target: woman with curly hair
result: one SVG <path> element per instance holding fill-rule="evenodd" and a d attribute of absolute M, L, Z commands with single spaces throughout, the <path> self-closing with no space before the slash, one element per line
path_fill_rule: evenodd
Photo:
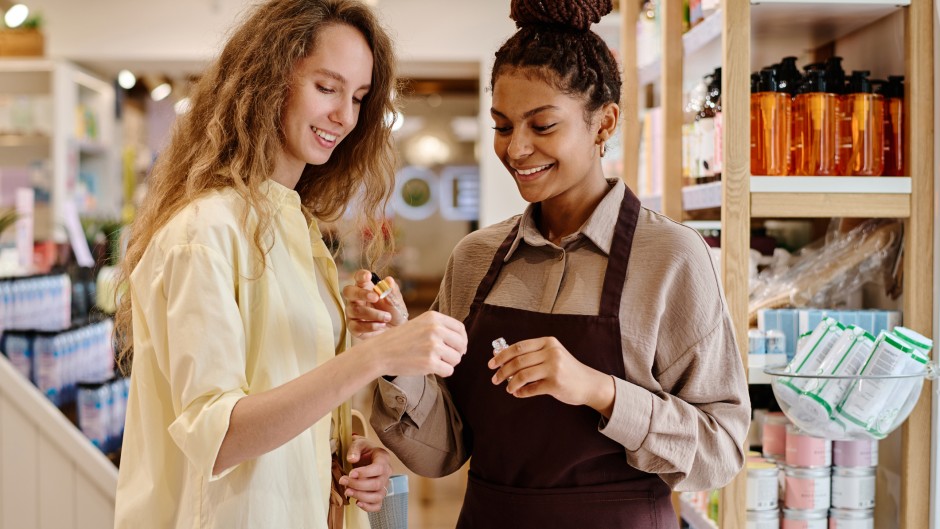
<path fill-rule="evenodd" d="M 194 87 L 191 110 L 178 121 L 169 144 L 152 171 L 148 195 L 132 227 L 122 272 L 126 288 L 116 320 L 122 365 L 131 367 L 131 385 L 117 496 L 115 528 L 323 528 L 362 524 L 363 512 L 380 509 L 390 472 L 388 453 L 363 439 L 348 436 L 348 398 L 380 375 L 449 375 L 467 347 L 462 323 L 434 312 L 396 328 L 382 343 L 368 342 L 346 349 L 347 333 L 336 268 L 319 230 L 318 221 L 336 219 L 356 196 L 365 227 L 377 233 L 392 186 L 394 164 L 386 115 L 393 110 L 394 60 L 391 42 L 371 10 L 354 0 L 271 0 L 257 7 L 229 39 L 219 57 Z M 382 252 L 382 239 L 375 237 L 372 256 Z M 343 508 L 353 498 L 361 510 Z"/>
<path fill-rule="evenodd" d="M 601 163 L 606 141 L 617 131 L 621 83 L 617 65 L 605 42 L 588 28 L 611 10 L 611 0 L 513 0 L 511 14 L 519 29 L 497 52 L 491 78 L 494 149 L 529 206 L 523 214 L 468 235 L 454 250 L 433 308 L 463 321 L 469 337 L 468 352 L 451 377 L 401 377 L 380 380 L 371 422 L 385 444 L 419 475 L 438 476 L 456 471 L 469 458 L 469 482 L 457 528 L 676 528 L 678 523 L 670 501 L 670 489 L 697 490 L 722 486 L 740 470 L 750 417 L 747 384 L 719 280 L 703 239 L 693 230 L 645 208 L 621 180 L 605 178 Z M 387 329 L 395 305 L 367 302 L 368 274 L 356 272 L 357 284 L 345 287 L 352 333 L 370 336 Z"/>

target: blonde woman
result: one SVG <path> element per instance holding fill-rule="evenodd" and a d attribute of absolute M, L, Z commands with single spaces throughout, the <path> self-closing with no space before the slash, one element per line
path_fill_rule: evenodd
<path fill-rule="evenodd" d="M 351 527 L 363 523 L 362 511 L 377 511 L 381 506 L 390 472 L 388 453 L 360 438 L 331 446 L 348 417 L 331 411 L 380 375 L 450 375 L 466 349 L 466 336 L 461 322 L 434 312 L 387 332 L 385 339 L 348 348 L 335 265 L 318 229 L 318 220 L 337 218 L 360 191 L 362 220 L 375 234 L 390 191 L 394 165 L 385 115 L 393 109 L 394 59 L 390 40 L 368 8 L 352 0 L 271 0 L 257 7 L 232 34 L 219 57 L 194 88 L 191 111 L 181 118 L 150 177 L 150 191 L 132 228 L 122 274 L 128 288 L 116 317 L 122 364 L 131 366 L 131 388 L 117 496 L 115 528 L 321 528 L 341 526 L 344 517 Z M 355 499 L 360 510 L 342 508 L 342 495 Z M 343 456 L 348 472 L 331 463 L 331 453 Z"/>

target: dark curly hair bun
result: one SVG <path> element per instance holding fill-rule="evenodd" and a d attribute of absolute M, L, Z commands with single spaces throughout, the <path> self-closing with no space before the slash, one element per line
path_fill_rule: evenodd
<path fill-rule="evenodd" d="M 510 18 L 516 22 L 517 28 L 542 25 L 555 26 L 564 26 L 583 31 L 589 30 L 591 24 L 597 23 L 605 15 L 612 11 L 612 0 L 512 0 L 511 5 Z"/>

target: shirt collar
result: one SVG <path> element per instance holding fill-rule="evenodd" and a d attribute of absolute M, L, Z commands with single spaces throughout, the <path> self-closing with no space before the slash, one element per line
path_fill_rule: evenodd
<path fill-rule="evenodd" d="M 621 179 L 607 179 L 610 189 L 586 221 L 578 231 L 565 238 L 571 240 L 582 235 L 586 237 L 601 251 L 609 255 L 612 240 L 621 204 L 627 188 Z M 522 241 L 531 246 L 542 246 L 552 244 L 541 233 L 536 226 L 534 218 L 539 203 L 529 204 L 520 220 L 520 227 L 503 262 L 508 262 Z"/>
<path fill-rule="evenodd" d="M 267 179 L 260 184 L 260 189 L 271 202 L 277 206 L 288 205 L 299 208 L 301 204 L 300 196 L 296 191 L 285 186 L 271 179 Z"/>

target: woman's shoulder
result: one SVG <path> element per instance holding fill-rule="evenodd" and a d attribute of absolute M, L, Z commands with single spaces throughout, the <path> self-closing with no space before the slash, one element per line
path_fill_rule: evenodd
<path fill-rule="evenodd" d="M 165 248 L 181 245 L 196 244 L 222 249 L 230 250 L 234 240 L 243 238 L 242 219 L 245 203 L 232 189 L 210 191 L 192 201 L 171 217 L 169 221 L 156 234 L 155 241 Z"/>
<path fill-rule="evenodd" d="M 673 261 L 699 260 L 705 258 L 711 259 L 708 255 L 708 246 L 698 231 L 684 224 L 677 222 L 666 216 L 651 210 L 642 207 L 639 216 L 634 244 L 640 247 L 653 259 L 657 256 Z"/>

